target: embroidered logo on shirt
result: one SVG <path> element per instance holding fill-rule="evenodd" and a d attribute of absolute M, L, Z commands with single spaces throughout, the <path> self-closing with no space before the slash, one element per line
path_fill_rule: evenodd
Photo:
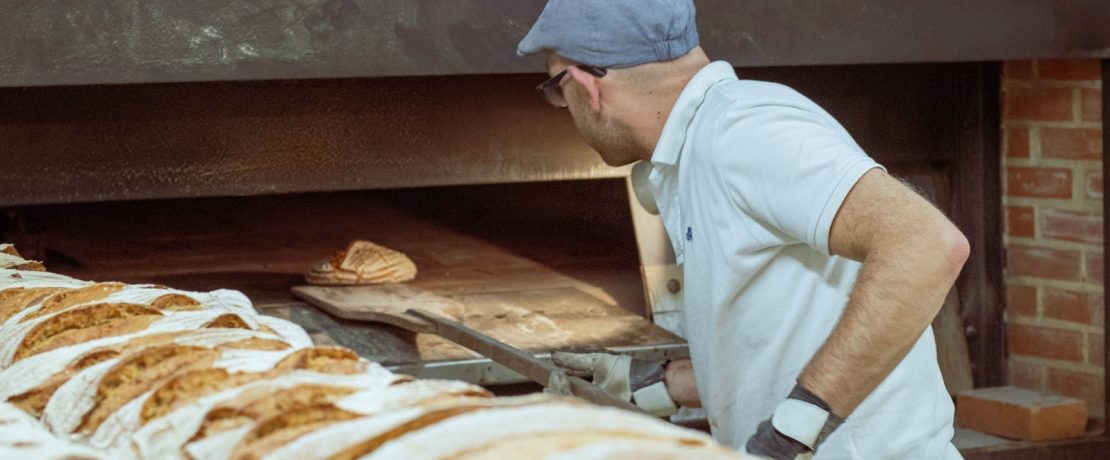
<path fill-rule="evenodd" d="M 685 236 L 687 242 L 692 242 L 693 238 L 692 227 L 687 227 L 686 233 Z"/>

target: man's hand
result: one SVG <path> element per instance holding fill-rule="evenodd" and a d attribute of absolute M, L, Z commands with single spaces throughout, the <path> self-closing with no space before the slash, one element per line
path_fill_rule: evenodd
<path fill-rule="evenodd" d="M 567 374 L 580 377 L 591 377 L 595 385 L 617 398 L 635 403 L 649 413 L 663 417 L 671 415 L 678 409 L 668 393 L 664 381 L 665 375 L 664 362 L 639 360 L 626 355 L 619 355 L 607 353 L 582 353 L 552 352 L 552 359 L 555 365 L 563 369 Z"/>

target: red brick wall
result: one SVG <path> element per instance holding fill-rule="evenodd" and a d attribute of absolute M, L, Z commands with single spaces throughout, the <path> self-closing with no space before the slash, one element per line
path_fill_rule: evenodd
<path fill-rule="evenodd" d="M 1101 105 L 1100 65 L 1097 60 L 1010 61 L 1004 64 L 1003 93 L 1003 179 L 1005 220 L 1007 318 L 1010 384 L 1046 390 L 1087 399 L 1092 415 L 1104 417 L 1103 390 L 1103 253 Z"/>

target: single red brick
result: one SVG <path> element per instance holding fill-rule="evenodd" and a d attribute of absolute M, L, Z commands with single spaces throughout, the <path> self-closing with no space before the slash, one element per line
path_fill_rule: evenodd
<path fill-rule="evenodd" d="M 1077 362 L 1083 362 L 1083 345 L 1081 332 L 1028 325 L 1010 324 L 1007 329 L 1008 333 L 1008 348 L 1011 354 Z"/>
<path fill-rule="evenodd" d="M 1011 438 L 1034 441 L 1074 438 L 1084 435 L 1087 419 L 1087 406 L 1085 402 L 1077 399 L 1013 387 L 992 387 L 965 391 L 958 394 L 956 404 L 956 424 L 989 434 Z"/>
<path fill-rule="evenodd" d="M 1072 170 L 1063 168 L 1045 168 L 1011 167 L 1007 169 L 1007 193 L 1012 196 L 1036 197 L 1045 198 L 1072 198 Z"/>
<path fill-rule="evenodd" d="M 1037 288 L 1033 286 L 1013 285 L 1006 286 L 1007 298 L 1006 310 L 1012 314 L 1034 317 L 1036 316 L 1037 292 Z"/>
<path fill-rule="evenodd" d="M 1098 199 L 1102 199 L 1104 194 L 1103 176 L 1101 172 L 1088 173 L 1086 185 L 1086 196 L 1089 198 Z"/>
<path fill-rule="evenodd" d="M 1097 366 L 1104 367 L 1106 362 L 1104 337 L 1102 334 L 1088 334 L 1087 339 L 1088 363 L 1093 364 Z"/>
<path fill-rule="evenodd" d="M 1102 90 L 1096 89 L 1083 89 L 1081 95 L 1081 116 L 1084 121 L 1102 121 L 1103 108 L 1102 105 Z"/>
<path fill-rule="evenodd" d="M 1103 242 L 1103 218 L 1101 213 L 1097 214 L 1049 209 L 1042 209 L 1039 214 L 1042 223 L 1041 227 L 1042 233 L 1046 238 L 1096 244 Z"/>
<path fill-rule="evenodd" d="M 1032 317 L 1037 316 L 1037 287 L 1011 284 L 1006 287 L 1007 303 L 1007 311 L 1011 314 Z"/>
<path fill-rule="evenodd" d="M 1093 59 L 1075 59 L 1073 60 L 1043 60 L 1037 61 L 1038 78 L 1042 80 L 1099 80 L 1101 77 L 1100 61 Z"/>
<path fill-rule="evenodd" d="M 1018 276 L 1026 276 L 1051 279 L 1066 280 L 1081 280 L 1080 270 L 1081 262 L 1080 252 L 1075 250 L 1040 248 L 1012 245 L 1007 248 L 1007 260 L 1006 267 L 1008 274 Z"/>
<path fill-rule="evenodd" d="M 1102 252 L 1092 252 L 1086 252 L 1086 276 L 1085 280 L 1089 282 L 1100 283 L 1104 282 L 1104 256 Z"/>
<path fill-rule="evenodd" d="M 1104 382 L 1103 377 L 1049 367 L 1046 370 L 1046 390 L 1081 399 L 1097 408 L 1102 407 L 1104 399 Z"/>
<path fill-rule="evenodd" d="M 1094 325 L 1102 325 L 1104 321 L 1103 296 L 1099 295 L 1050 289 L 1046 289 L 1044 293 L 1044 316 L 1065 321 Z"/>
<path fill-rule="evenodd" d="M 1023 60 L 1019 61 L 1006 61 L 1003 66 L 1004 77 L 1009 80 L 1031 80 L 1034 78 L 1033 71 L 1033 61 L 1029 60 Z"/>
<path fill-rule="evenodd" d="M 1044 371 L 1043 367 L 1039 364 L 1014 361 L 1008 362 L 1008 383 L 1013 386 L 1036 390 L 1043 390 L 1042 386 L 1042 378 Z"/>
<path fill-rule="evenodd" d="M 1041 156 L 1048 158 L 1075 159 L 1086 160 L 1100 160 L 1102 156 L 1102 130 L 1096 129 L 1042 128 L 1040 134 Z"/>
<path fill-rule="evenodd" d="M 1012 206 L 1007 208 L 1008 234 L 1012 236 L 1033 238 L 1035 236 L 1035 214 L 1033 208 Z"/>
<path fill-rule="evenodd" d="M 1038 88 L 1006 88 L 1004 98 L 1004 118 L 1010 120 L 1069 121 L 1073 120 L 1072 103 L 1072 88 Z"/>
<path fill-rule="evenodd" d="M 1025 127 L 1006 127 L 1007 145 L 1007 156 L 1018 158 L 1028 158 L 1030 155 L 1030 149 L 1029 130 Z"/>

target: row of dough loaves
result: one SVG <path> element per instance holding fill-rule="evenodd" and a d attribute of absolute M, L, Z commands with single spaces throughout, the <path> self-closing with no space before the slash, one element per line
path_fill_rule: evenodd
<path fill-rule="evenodd" d="M 481 387 L 458 381 L 419 380 L 392 372 L 341 347 L 315 347 L 303 329 L 287 321 L 257 313 L 246 296 L 236 291 L 189 292 L 160 286 L 84 281 L 44 271 L 42 264 L 23 259 L 11 245 L 0 245 L 0 458 L 41 459 L 511 459 L 603 459 L 740 458 L 700 432 L 684 429 L 648 416 L 587 404 L 577 399 L 544 395 L 496 397 Z"/>

